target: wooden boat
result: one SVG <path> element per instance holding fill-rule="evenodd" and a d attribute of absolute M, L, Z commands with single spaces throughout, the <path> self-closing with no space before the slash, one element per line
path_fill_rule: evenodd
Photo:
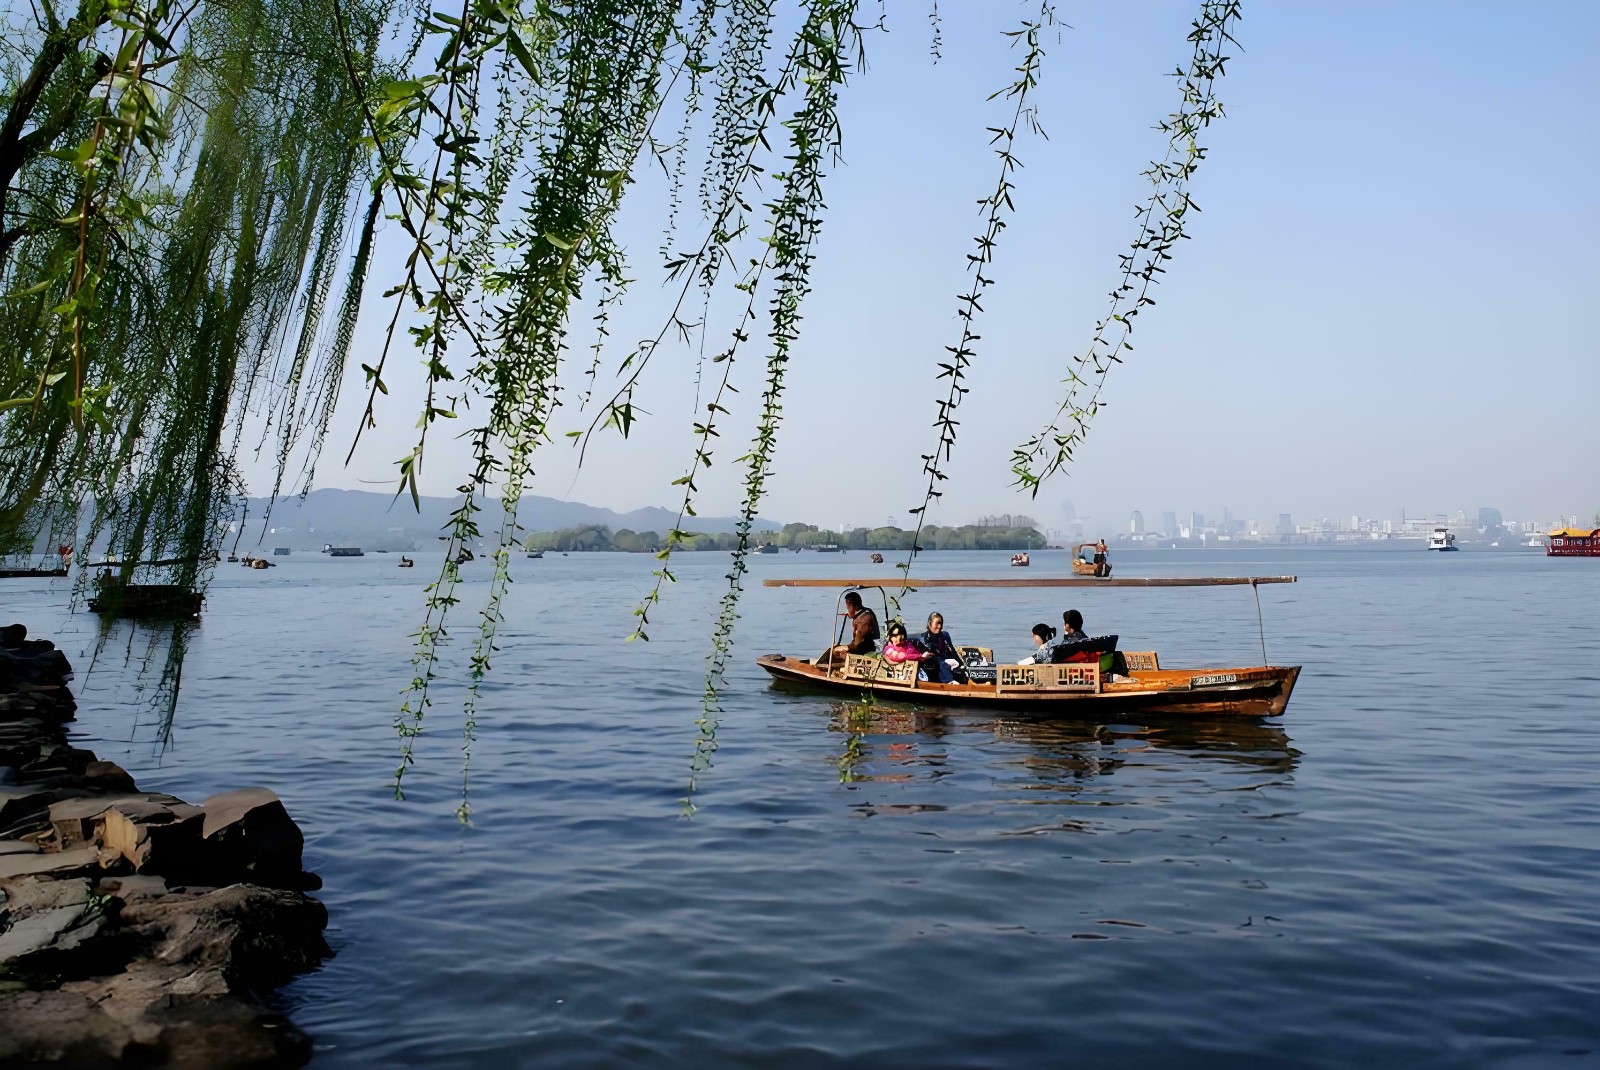
<path fill-rule="evenodd" d="M 875 564 L 883 564 L 884 558 L 882 554 L 877 552 L 873 552 L 870 557 L 871 562 Z"/>
<path fill-rule="evenodd" d="M 396 567 L 403 568 L 409 568 L 414 567 L 414 562 L 409 557 L 402 555 Z"/>
<path fill-rule="evenodd" d="M 1072 568 L 1075 575 L 1105 578 L 1111 576 L 1112 568 L 1108 559 L 1108 554 L 1103 540 L 1098 542 L 1087 542 L 1075 544 L 1073 548 Z M 1086 559 L 1083 552 L 1085 548 L 1090 548 L 1090 556 Z"/>
<path fill-rule="evenodd" d="M 154 584 L 100 584 L 97 593 L 88 599 L 88 607 L 91 611 L 116 618 L 139 619 L 172 619 L 199 616 L 204 595 L 178 585 Z"/>
<path fill-rule="evenodd" d="M 1283 715 L 1302 666 L 1257 665 L 1193 668 L 1163 668 L 1155 651 L 1123 652 L 1128 674 L 1117 677 L 1102 671 L 1102 661 L 1043 665 L 996 665 L 987 647 L 961 647 L 969 669 L 969 682 L 943 684 L 918 679 L 915 664 L 889 664 L 875 655 L 850 655 L 832 664 L 818 665 L 807 659 L 769 653 L 756 660 L 778 686 L 797 687 L 857 697 L 869 689 L 875 700 L 898 700 L 923 705 L 979 707 L 1004 711 L 1011 715 L 1091 718 L 1184 717 L 1269 717 Z M 1038 580 L 970 579 L 932 579 L 917 581 L 916 587 L 954 587 L 1031 588 L 1084 586 L 1151 587 L 1210 586 L 1294 582 L 1294 576 L 1271 577 L 1121 578 L 1042 577 Z M 793 579 L 764 581 L 765 586 L 823 587 L 884 590 L 879 580 Z"/>
<path fill-rule="evenodd" d="M 466 547 L 462 547 L 458 553 L 455 560 L 457 565 L 465 564 L 475 559 L 472 551 Z"/>
<path fill-rule="evenodd" d="M 1013 554 L 1010 560 L 1010 565 L 1014 567 L 1029 567 L 1031 563 L 1029 555 L 1026 552 Z"/>
<path fill-rule="evenodd" d="M 261 557 L 254 557 L 249 560 L 249 567 L 256 570 L 264 570 L 273 567 L 277 567 L 273 563 Z"/>
<path fill-rule="evenodd" d="M 52 569 L 37 568 L 15 569 L 0 569 L 0 579 L 25 578 L 60 578 L 68 576 L 68 570 L 65 566 Z"/>

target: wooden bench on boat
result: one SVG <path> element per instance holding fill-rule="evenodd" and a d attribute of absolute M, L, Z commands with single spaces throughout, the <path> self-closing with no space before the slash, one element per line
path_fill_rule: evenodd
<path fill-rule="evenodd" d="M 918 666 L 916 662 L 888 663 L 879 656 L 848 654 L 845 658 L 843 675 L 848 679 L 894 683 L 914 688 L 918 681 Z"/>
<path fill-rule="evenodd" d="M 1020 692 L 1076 692 L 1099 693 L 1102 685 L 1098 662 L 1083 663 L 1006 665 L 999 665 L 996 670 L 995 691 L 1001 695 Z"/>

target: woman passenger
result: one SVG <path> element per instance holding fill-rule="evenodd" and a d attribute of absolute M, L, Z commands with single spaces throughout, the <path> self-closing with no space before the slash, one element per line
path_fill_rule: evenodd
<path fill-rule="evenodd" d="M 884 660 L 892 664 L 898 664 L 906 662 L 919 662 L 926 656 L 926 652 L 919 643 L 909 638 L 904 624 L 899 621 L 893 621 L 888 628 L 888 640 L 882 654 Z"/>
<path fill-rule="evenodd" d="M 1054 648 L 1058 645 L 1056 639 L 1056 629 L 1046 623 L 1039 623 L 1032 628 L 1032 639 L 1036 649 L 1032 654 L 1019 660 L 1018 664 L 1051 664 Z"/>
<path fill-rule="evenodd" d="M 920 636 L 920 643 L 927 652 L 921 666 L 924 678 L 932 682 L 949 683 L 966 676 L 961 670 L 961 658 L 950 635 L 944 629 L 944 620 L 940 613 L 934 612 L 927 619 L 927 630 Z"/>

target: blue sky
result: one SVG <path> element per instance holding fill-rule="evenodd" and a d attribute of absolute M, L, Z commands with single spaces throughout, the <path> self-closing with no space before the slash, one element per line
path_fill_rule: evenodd
<path fill-rule="evenodd" d="M 1249 2 L 1221 94 L 1229 116 L 1204 139 L 1211 152 L 1193 190 L 1203 211 L 1105 394 L 1109 404 L 1074 464 L 1032 503 L 1009 487 L 1009 450 L 1049 418 L 1069 356 L 1085 347 L 1132 231 L 1141 170 L 1163 145 L 1152 124 L 1172 110 L 1194 2 L 1062 3 L 1037 102 L 1049 141 L 1024 140 L 1015 216 L 1003 237 L 947 496 L 935 519 L 956 523 L 986 512 L 1027 511 L 1055 527 L 1064 500 L 1120 531 L 1131 509 L 1253 516 L 1416 515 L 1489 505 L 1527 520 L 1600 508 L 1599 344 L 1591 322 L 1600 290 L 1595 172 L 1600 164 L 1600 3 Z M 995 181 L 986 128 L 1002 119 L 1003 102 L 986 100 L 1017 61 L 1000 35 L 1038 7 L 1001 0 L 942 0 L 943 60 L 929 57 L 928 0 L 887 2 L 888 32 L 868 36 L 870 68 L 845 93 L 845 164 L 829 177 L 829 208 L 801 347 L 793 366 L 777 474 L 764 514 L 831 524 L 904 521 L 923 484 L 918 457 L 933 445 L 934 365 L 958 334 L 955 299 L 978 220 L 974 203 Z M 558 432 L 584 424 L 572 399 L 533 490 L 619 508 L 669 503 L 690 454 L 695 352 L 662 352 L 645 378 L 647 418 L 628 444 L 600 439 L 580 472 Z M 660 187 L 643 181 L 621 224 L 640 281 L 615 330 L 615 358 L 660 320 Z M 343 407 L 319 486 L 371 486 L 407 447 L 413 410 L 405 388 L 348 470 L 337 466 L 356 410 Z M 741 392 L 700 511 L 732 512 L 740 489 L 733 462 L 753 421 L 761 349 L 743 356 Z M 466 467 L 461 451 L 444 446 L 429 461 L 423 489 L 446 494 Z M 577 387 L 587 356 L 579 354 L 566 381 Z M 590 342 L 581 313 L 574 344 Z"/>

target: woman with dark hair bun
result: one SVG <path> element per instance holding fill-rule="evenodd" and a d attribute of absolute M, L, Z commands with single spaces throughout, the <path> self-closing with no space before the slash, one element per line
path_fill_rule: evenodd
<path fill-rule="evenodd" d="M 1051 664 L 1054 649 L 1057 644 L 1056 638 L 1057 632 L 1055 628 L 1045 623 L 1038 623 L 1032 629 L 1032 640 L 1036 648 L 1033 653 L 1019 660 L 1018 664 Z"/>
<path fill-rule="evenodd" d="M 965 674 L 961 669 L 961 659 L 950 635 L 944 629 L 944 619 L 940 613 L 934 612 L 927 618 L 927 628 L 920 638 L 921 644 L 928 653 L 922 663 L 922 671 L 927 680 L 943 683 L 965 681 Z"/>

